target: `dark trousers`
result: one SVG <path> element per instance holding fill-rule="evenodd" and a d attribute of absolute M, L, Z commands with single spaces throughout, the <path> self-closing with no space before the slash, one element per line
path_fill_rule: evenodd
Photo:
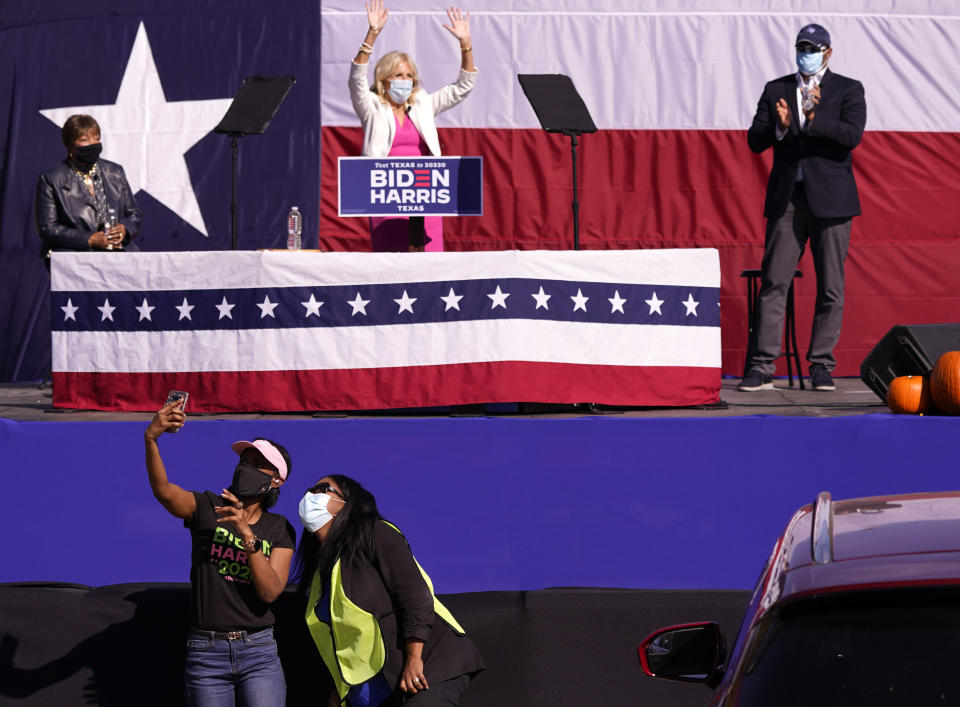
<path fill-rule="evenodd" d="M 840 336 L 844 301 L 845 272 L 844 265 L 850 241 L 851 219 L 824 219 L 814 216 L 810 211 L 801 181 L 795 188 L 791 202 L 781 217 L 768 219 L 762 270 L 762 281 L 757 309 L 756 346 L 748 368 L 771 377 L 775 370 L 775 360 L 780 355 L 783 332 L 786 298 L 797 265 L 808 241 L 813 258 L 817 283 L 816 305 L 807 360 L 812 365 L 822 365 L 832 371 L 837 363 L 832 352 Z"/>
<path fill-rule="evenodd" d="M 468 686 L 470 679 L 470 675 L 462 675 L 455 678 L 440 682 L 430 682 L 430 689 L 422 691 L 412 696 L 404 696 L 398 692 L 383 703 L 381 707 L 397 707 L 401 706 L 422 707 L 457 707 Z"/>

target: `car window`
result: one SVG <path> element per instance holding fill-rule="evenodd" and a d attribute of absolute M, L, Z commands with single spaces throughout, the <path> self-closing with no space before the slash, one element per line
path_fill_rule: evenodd
<path fill-rule="evenodd" d="M 953 589 L 898 589 L 831 595 L 792 602 L 767 618 L 744 656 L 744 668 L 734 679 L 733 692 L 740 697 L 732 702 L 742 707 L 840 706 L 849 707 L 960 704 L 960 682 L 955 679 L 960 661 L 960 591 Z"/>

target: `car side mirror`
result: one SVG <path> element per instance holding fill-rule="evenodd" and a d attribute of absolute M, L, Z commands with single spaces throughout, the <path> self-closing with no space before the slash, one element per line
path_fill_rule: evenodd
<path fill-rule="evenodd" d="M 712 686 L 719 684 L 726 658 L 726 645 L 720 625 L 714 622 L 704 622 L 670 627 L 658 630 L 646 638 L 638 648 L 638 652 L 642 668 L 647 675 L 685 682 L 702 683 Z"/>

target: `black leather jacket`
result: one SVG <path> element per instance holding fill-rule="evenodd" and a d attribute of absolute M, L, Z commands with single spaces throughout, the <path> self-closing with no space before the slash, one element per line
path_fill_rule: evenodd
<path fill-rule="evenodd" d="M 95 200 L 75 175 L 67 159 L 42 172 L 38 180 L 35 207 L 36 224 L 43 243 L 41 255 L 45 256 L 51 250 L 89 251 L 88 237 L 102 228 L 96 218 Z M 108 204 L 116 209 L 118 221 L 126 226 L 127 234 L 123 242 L 124 250 L 138 250 L 130 241 L 139 232 L 142 221 L 142 212 L 138 207 L 126 178 L 123 168 L 119 164 L 100 159 L 98 166 Z"/>

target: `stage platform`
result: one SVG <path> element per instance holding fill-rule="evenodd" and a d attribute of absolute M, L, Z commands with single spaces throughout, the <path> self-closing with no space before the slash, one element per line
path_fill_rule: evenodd
<path fill-rule="evenodd" d="M 830 417 L 889 412 L 885 404 L 857 378 L 836 378 L 837 390 L 828 392 L 813 391 L 806 380 L 807 390 L 800 390 L 795 378 L 791 389 L 786 378 L 774 379 L 774 390 L 747 393 L 736 390 L 739 378 L 723 378 L 720 404 L 714 406 L 667 408 L 600 408 L 596 413 L 582 407 L 539 405 L 490 405 L 485 412 L 487 416 L 500 418 L 513 417 L 544 419 L 599 415 L 646 418 L 698 418 L 707 419 L 751 415 L 769 415 L 807 417 Z M 152 415 L 144 413 L 117 413 L 83 410 L 65 410 L 53 408 L 50 383 L 0 383 L 0 418 L 22 421 L 148 421 Z M 413 417 L 418 418 L 478 415 L 463 409 L 433 408 L 364 412 L 320 413 L 316 418 L 310 413 L 228 414 L 191 414 L 191 418 L 219 420 L 375 418 Z"/>

